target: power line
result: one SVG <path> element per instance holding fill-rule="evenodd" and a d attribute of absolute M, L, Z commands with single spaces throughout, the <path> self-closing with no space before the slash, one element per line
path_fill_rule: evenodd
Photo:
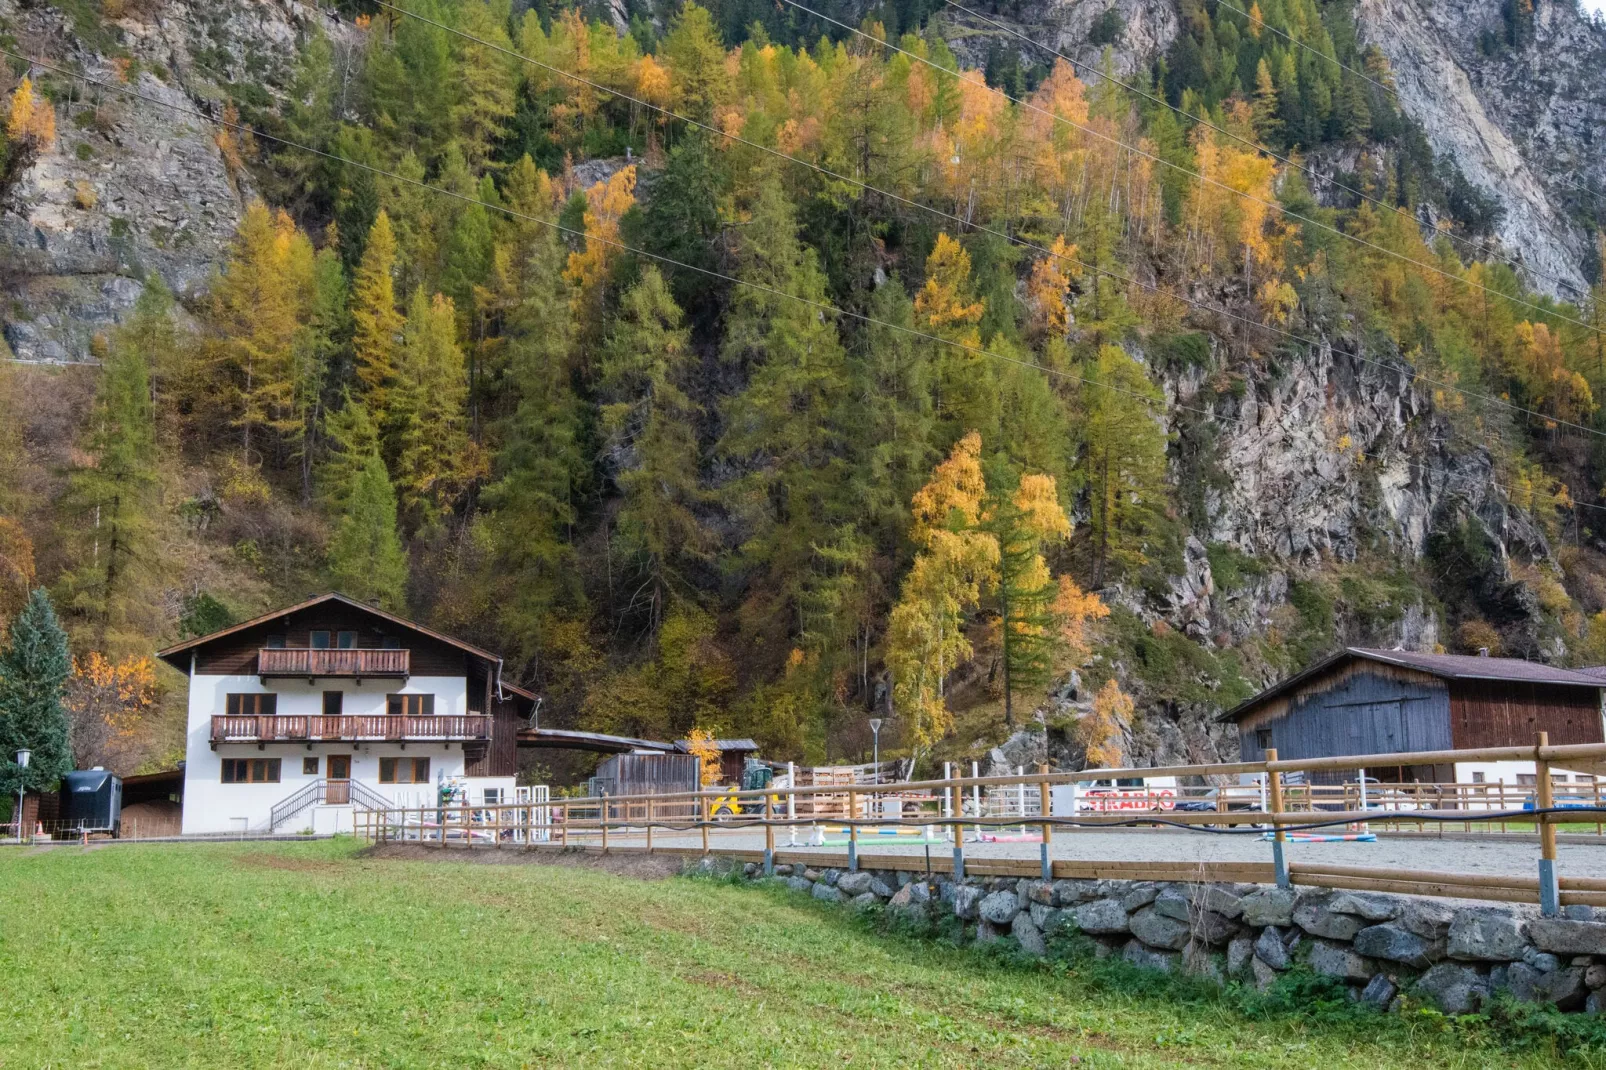
<path fill-rule="evenodd" d="M 1606 335 L 1606 331 L 1521 298 L 1516 298 L 1430 263 L 1418 260 L 1291 210 L 1279 204 L 1240 190 L 1169 160 L 1125 143 L 1090 126 L 1076 122 L 1000 91 L 992 90 L 1005 99 L 1063 124 L 1083 131 L 1137 155 L 1177 171 L 1286 216 L 1396 259 L 1536 311 L 1547 317 L 1572 323 L 1594 333 Z M 866 39 L 879 47 L 887 48 L 956 78 L 964 78 L 963 72 L 944 67 L 928 58 L 901 48 L 847 24 L 814 11 L 796 0 L 781 0 L 787 4 Z"/>
<path fill-rule="evenodd" d="M 1225 0 L 1216 0 L 1218 6 L 1227 8 L 1288 41 L 1292 44 L 1362 79 L 1386 93 L 1393 99 L 1398 99 L 1395 88 L 1365 73 L 1348 66 L 1334 56 L 1330 56 L 1302 41 L 1298 40 L 1281 29 L 1270 25 L 1249 12 Z M 1552 172 L 1541 169 L 1524 160 L 1535 172 L 1595 198 L 1599 198 L 1601 194 L 1578 185 Z"/>
<path fill-rule="evenodd" d="M 911 328 L 788 293 L 775 288 L 634 247 L 616 240 L 587 234 L 561 224 L 358 161 L 350 159 L 256 129 L 247 124 L 215 117 L 195 108 L 187 107 L 149 96 L 128 87 L 96 79 L 65 68 L 0 48 L 1 54 L 85 83 L 246 134 L 320 156 L 373 174 L 543 226 L 570 237 L 599 242 L 626 252 L 727 282 L 774 295 L 815 309 L 971 353 L 1136 398 L 1163 420 L 1167 411 L 1154 409 L 1155 400 L 1146 394 Z M 1214 420 L 1220 418 L 1217 412 L 1175 401 L 1169 410 L 1189 412 Z M 1492 481 L 1484 484 L 1512 496 L 1515 491 Z M 1422 474 L 1431 471 L 1406 460 L 1403 465 Z M 1606 507 L 1574 502 L 1574 506 L 1606 512 Z M 1381 459 L 1357 452 L 1357 457 L 1382 463 Z M 1594 434 L 1604 433 L 1573 425 Z"/>
<path fill-rule="evenodd" d="M 1214 123 L 1208 117 L 1197 115 L 1102 70 L 1072 57 L 1045 43 L 1034 39 L 992 18 L 966 7 L 957 0 L 944 0 L 953 8 L 1068 62 L 1077 69 L 1089 72 L 1134 95 L 1166 108 L 1186 118 L 1301 172 L 1317 182 L 1326 182 L 1352 195 L 1406 218 L 1419 227 L 1420 223 L 1412 214 L 1398 206 L 1341 182 L 1336 177 L 1326 178 L 1310 167 Z M 1512 267 L 1556 282 L 1576 292 L 1584 292 L 1578 283 L 1545 272 L 1493 252 L 1487 243 L 1480 243 L 1445 230 L 1443 236 L 1462 245 L 1476 256 L 1490 256 Z"/>
<path fill-rule="evenodd" d="M 890 191 L 879 188 L 806 159 L 789 154 L 687 116 L 478 37 L 383 0 L 374 0 L 376 5 L 623 100 L 634 103 L 704 131 L 813 170 L 829 178 L 855 185 L 865 190 L 1056 259 L 1111 278 L 1194 307 L 1319 349 L 1322 342 L 1174 292 L 1155 284 L 1116 272 L 981 224 Z M 1353 358 L 1391 372 L 1409 370 L 1413 379 L 1544 421 L 1606 438 L 1606 433 L 1522 407 L 1503 399 L 1423 376 L 1415 370 L 1355 353 Z"/>

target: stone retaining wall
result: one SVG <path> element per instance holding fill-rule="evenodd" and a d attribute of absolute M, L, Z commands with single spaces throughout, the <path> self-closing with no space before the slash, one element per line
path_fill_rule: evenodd
<path fill-rule="evenodd" d="M 878 870 L 849 871 L 778 865 L 768 880 L 759 865 L 749 862 L 736 871 L 749 879 L 785 886 L 820 900 L 863 908 L 881 906 L 893 915 L 926 923 L 952 916 L 963 923 L 966 938 L 980 943 L 1011 938 L 1028 954 L 1046 955 L 1048 936 L 1081 934 L 1091 940 L 1097 957 L 1117 955 L 1138 966 L 1163 971 L 1183 971 L 1222 982 L 1234 978 L 1264 989 L 1297 963 L 1346 983 L 1353 998 L 1383 1008 L 1396 1006 L 1405 991 L 1450 1013 L 1470 1013 L 1497 991 L 1570 1011 L 1597 1013 L 1606 1007 L 1606 924 L 1590 906 L 1567 907 L 1563 918 L 1544 919 L 1530 906 L 1486 904 L 1377 893 L 1309 889 L 1284 890 L 1269 885 L 1168 883 L 1121 880 L 1038 880 L 973 876 L 956 883 L 949 876 Z M 694 864 L 695 871 L 720 872 L 733 864 L 710 858 Z"/>

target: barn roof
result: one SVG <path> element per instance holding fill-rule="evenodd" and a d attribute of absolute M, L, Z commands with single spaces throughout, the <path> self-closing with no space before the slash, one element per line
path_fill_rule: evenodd
<path fill-rule="evenodd" d="M 760 749 L 758 744 L 750 738 L 738 739 L 712 739 L 704 742 L 715 750 L 721 752 L 731 751 L 740 752 L 755 752 Z M 676 749 L 683 752 L 689 752 L 693 742 L 687 738 L 675 742 Z"/>
<path fill-rule="evenodd" d="M 1595 688 L 1606 688 L 1606 666 L 1581 669 L 1565 669 L 1522 659 L 1467 655 L 1428 654 L 1405 651 L 1352 647 L 1344 649 L 1306 669 L 1275 684 L 1223 714 L 1219 719 L 1223 722 L 1236 721 L 1254 709 L 1345 663 L 1360 659 L 1412 669 L 1449 680 L 1479 680 Z"/>

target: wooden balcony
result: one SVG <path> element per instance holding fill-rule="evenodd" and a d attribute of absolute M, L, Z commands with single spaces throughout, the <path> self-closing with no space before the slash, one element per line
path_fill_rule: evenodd
<path fill-rule="evenodd" d="M 428 716 L 397 716 L 380 714 L 327 716 L 317 715 L 214 715 L 211 720 L 211 742 L 214 748 L 219 743 L 309 742 L 434 742 L 488 740 L 491 729 L 491 717 L 482 714 Z"/>
<path fill-rule="evenodd" d="M 257 675 L 262 678 L 277 677 L 302 677 L 312 680 L 331 677 L 390 677 L 405 678 L 410 675 L 410 651 L 406 649 L 263 648 L 259 650 Z"/>

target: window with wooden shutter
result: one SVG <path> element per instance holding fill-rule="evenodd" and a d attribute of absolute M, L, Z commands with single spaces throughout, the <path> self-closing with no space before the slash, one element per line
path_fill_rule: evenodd
<path fill-rule="evenodd" d="M 229 693 L 226 697 L 226 715 L 234 716 L 275 715 L 277 695 L 273 693 Z"/>

